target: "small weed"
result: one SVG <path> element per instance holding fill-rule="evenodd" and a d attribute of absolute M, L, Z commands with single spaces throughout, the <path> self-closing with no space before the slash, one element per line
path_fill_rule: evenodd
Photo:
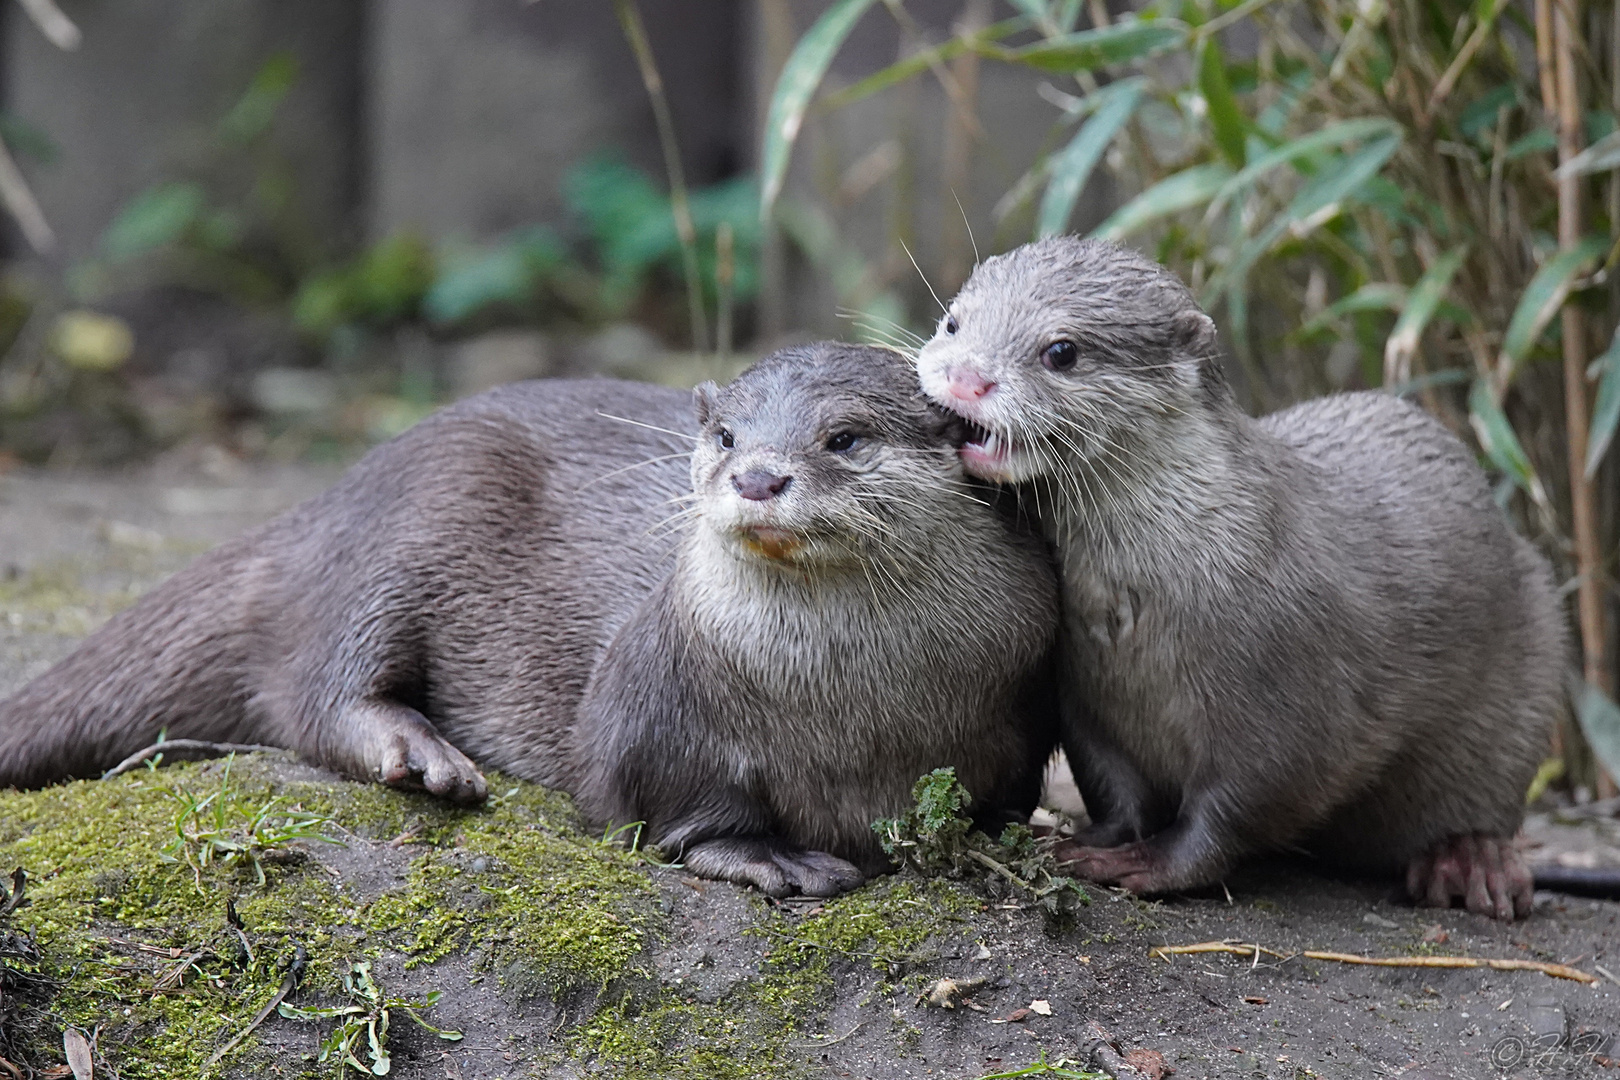
<path fill-rule="evenodd" d="M 984 1075 L 978 1080 L 1012 1080 L 1016 1078 L 1040 1076 L 1061 1078 L 1061 1080 L 1108 1080 L 1108 1074 L 1073 1068 L 1081 1063 L 1067 1058 L 1060 1058 L 1056 1063 L 1048 1063 L 1043 1052 L 1037 1062 L 1019 1069 Z"/>
<path fill-rule="evenodd" d="M 387 1052 L 387 1039 L 391 1013 L 399 1010 L 424 1029 L 447 1041 L 460 1041 L 463 1033 L 433 1027 L 420 1017 L 419 1011 L 432 1007 L 440 997 L 440 991 L 431 991 L 423 1003 L 388 997 L 372 975 L 370 962 L 356 962 L 343 976 L 343 985 L 351 1000 L 350 1004 L 324 1008 L 304 1009 L 280 1003 L 278 1013 L 288 1019 L 307 1021 L 336 1018 L 339 1022 L 331 1034 L 322 1042 L 318 1058 L 319 1063 L 333 1062 L 337 1074 L 343 1075 L 345 1065 L 363 1073 L 380 1076 L 389 1073 L 392 1061 Z M 357 1055 L 363 1037 L 365 1041 L 364 1051 L 371 1063 L 367 1066 Z"/>
<path fill-rule="evenodd" d="M 299 840 L 338 844 L 342 842 L 320 831 L 322 827 L 332 822 L 330 816 L 294 810 L 278 810 L 283 799 L 277 795 L 253 810 L 233 801 L 230 785 L 234 754 L 227 757 L 220 788 L 201 799 L 181 787 L 168 792 L 180 806 L 173 822 L 173 837 L 161 848 L 161 857 L 168 862 L 184 862 L 192 868 L 197 889 L 202 892 L 202 870 L 215 862 L 228 867 L 250 865 L 260 887 L 266 883 L 262 862 L 285 857 L 287 845 Z"/>
<path fill-rule="evenodd" d="M 883 849 L 900 862 L 925 874 L 947 874 L 957 876 L 989 870 L 1035 901 L 1048 916 L 1068 916 L 1090 901 L 1085 889 L 1075 879 L 1054 873 L 1058 864 L 1051 854 L 1052 843 L 1035 837 L 1026 825 L 1009 824 L 995 841 L 976 829 L 965 811 L 972 798 L 958 781 L 953 768 L 941 768 L 921 777 L 913 788 L 914 806 L 899 817 L 874 822 Z"/>

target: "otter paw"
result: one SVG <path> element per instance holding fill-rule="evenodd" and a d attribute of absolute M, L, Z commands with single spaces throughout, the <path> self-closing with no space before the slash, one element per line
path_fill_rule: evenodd
<path fill-rule="evenodd" d="M 1155 865 L 1146 843 L 1135 843 L 1105 848 L 1091 847 L 1070 841 L 1055 846 L 1052 856 L 1061 863 L 1063 872 L 1099 884 L 1116 884 L 1135 892 L 1153 891 L 1151 873 Z"/>
<path fill-rule="evenodd" d="M 417 711 L 391 702 L 367 701 L 347 708 L 337 728 L 346 737 L 336 752 L 325 755 L 326 760 L 401 789 L 423 790 L 458 804 L 482 803 L 487 794 L 486 780 L 473 762 L 439 735 L 432 725 Z"/>
<path fill-rule="evenodd" d="M 1459 898 L 1469 911 L 1506 921 L 1530 915 L 1534 880 L 1513 838 L 1468 833 L 1445 839 L 1408 863 L 1406 883 L 1408 895 L 1420 906 L 1449 907 Z"/>
<path fill-rule="evenodd" d="M 778 898 L 798 893 L 819 897 L 834 896 L 859 886 L 866 878 L 854 865 L 827 853 L 800 849 L 779 841 L 747 838 L 708 840 L 687 849 L 682 860 L 687 869 L 701 876 L 754 886 L 767 895 Z"/>

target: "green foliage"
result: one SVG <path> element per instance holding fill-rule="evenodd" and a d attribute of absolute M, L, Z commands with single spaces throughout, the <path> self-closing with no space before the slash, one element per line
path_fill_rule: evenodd
<path fill-rule="evenodd" d="M 421 1018 L 420 1013 L 436 1004 L 442 994 L 434 989 L 421 1003 L 388 996 L 372 976 L 370 961 L 352 963 L 342 977 L 343 987 L 350 1000 L 347 1005 L 305 1009 L 281 1003 L 277 1011 L 285 1018 L 303 1021 L 335 1019 L 339 1021 L 320 1047 L 318 1061 L 323 1064 L 331 1062 L 340 1076 L 347 1067 L 369 1075 L 387 1075 L 391 1070 L 391 1059 L 386 1049 L 391 1013 L 402 1012 L 419 1026 L 446 1041 L 459 1041 L 464 1037 L 459 1032 L 436 1028 Z M 363 1050 L 371 1064 L 362 1063 L 356 1051 Z"/>
<path fill-rule="evenodd" d="M 988 871 L 1035 901 L 1048 916 L 1070 916 L 1081 906 L 1089 903 L 1089 895 L 1076 879 L 1057 873 L 1058 865 L 1050 852 L 1053 840 L 1037 840 L 1027 826 L 1009 823 L 995 841 L 976 829 L 967 812 L 972 797 L 957 780 L 954 768 L 937 769 L 919 779 L 913 789 L 913 806 L 898 818 L 878 820 L 873 826 L 885 851 L 905 867 L 926 874 L 981 875 Z"/>
<path fill-rule="evenodd" d="M 216 864 L 226 868 L 251 867 L 258 887 L 265 886 L 264 860 L 288 855 L 288 845 L 301 841 L 337 844 L 342 842 L 320 831 L 332 822 L 328 815 L 282 808 L 280 795 L 254 806 L 243 804 L 231 788 L 231 770 L 236 758 L 232 753 L 225 762 L 219 788 L 200 798 L 179 784 L 168 791 L 179 807 L 173 822 L 173 837 L 161 848 L 161 857 L 172 862 L 183 862 L 192 869 L 199 894 L 206 894 L 201 880 L 205 869 Z M 154 770 L 161 758 L 160 754 L 148 764 Z"/>
<path fill-rule="evenodd" d="M 347 265 L 311 275 L 301 283 L 292 303 L 293 321 L 305 332 L 322 337 L 345 325 L 382 329 L 414 316 L 435 282 L 435 255 L 425 241 L 410 232 L 396 233 L 363 252 Z"/>

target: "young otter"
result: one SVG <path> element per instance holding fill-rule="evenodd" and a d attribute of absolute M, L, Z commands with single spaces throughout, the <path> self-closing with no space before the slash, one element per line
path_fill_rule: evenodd
<path fill-rule="evenodd" d="M 923 400 L 908 362 L 887 350 L 824 344 L 773 354 L 722 391 L 709 384 L 692 394 L 620 381 L 534 382 L 504 387 L 448 408 L 363 458 L 333 489 L 199 560 L 92 635 L 76 651 L 0 707 L 0 787 L 97 774 L 158 735 L 283 745 L 334 769 L 471 802 L 485 796 L 476 762 L 572 792 L 594 822 L 645 822 L 644 839 L 675 850 L 695 872 L 754 884 L 769 893 L 834 893 L 884 864 L 870 822 L 903 809 L 918 775 L 952 764 L 983 807 L 1032 808 L 1057 727 L 1042 664 L 1058 622 L 1056 576 L 1038 538 L 1017 535 L 957 462 L 960 423 Z"/>
<path fill-rule="evenodd" d="M 1522 820 L 1524 794 L 1560 706 L 1567 633 L 1547 563 L 1510 528 L 1467 449 L 1418 408 L 1381 393 L 1340 394 L 1255 420 L 1239 410 L 1220 372 L 1213 324 L 1172 273 L 1134 253 L 1107 243 L 1055 237 L 984 262 L 961 290 L 918 360 L 924 391 L 981 428 L 961 453 L 969 472 L 1019 486 L 1059 550 L 1064 592 L 1064 740 L 1094 824 L 1063 851 L 1083 876 L 1150 893 L 1210 883 L 1249 852 L 1297 846 L 1357 868 L 1405 869 L 1413 898 L 1442 907 L 1460 896 L 1470 909 L 1505 919 L 1529 912 L 1531 879 L 1511 840 Z"/>

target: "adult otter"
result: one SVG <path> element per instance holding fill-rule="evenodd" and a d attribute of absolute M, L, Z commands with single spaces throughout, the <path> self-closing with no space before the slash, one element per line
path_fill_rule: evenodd
<path fill-rule="evenodd" d="M 775 353 L 723 390 L 707 384 L 692 395 L 639 384 L 602 381 L 517 383 L 456 404 L 369 454 L 328 492 L 203 557 L 92 635 L 72 654 L 0 706 L 0 787 L 97 774 L 158 735 L 282 745 L 340 771 L 472 802 L 485 796 L 476 762 L 575 793 L 593 821 L 646 823 L 646 840 L 675 849 L 694 872 L 751 883 L 770 893 L 834 893 L 884 864 L 870 822 L 902 809 L 919 774 L 952 764 L 983 807 L 1032 808 L 1057 730 L 1040 669 L 1058 620 L 1055 575 L 1038 539 L 1019 536 L 962 473 L 951 434 L 962 426 L 920 397 L 909 362 L 886 350 L 826 344 Z"/>
<path fill-rule="evenodd" d="M 1219 368 L 1214 327 L 1179 279 L 1141 256 L 1110 244 L 1064 237 L 1035 243 L 979 265 L 919 355 L 924 391 L 981 428 L 961 453 L 971 473 L 1020 485 L 1059 551 L 1064 594 L 1065 744 L 1094 824 L 1063 851 L 1083 876 L 1150 893 L 1210 883 L 1248 852 L 1298 846 L 1358 868 L 1404 868 L 1413 898 L 1441 906 L 1460 896 L 1470 909 L 1505 919 L 1529 913 L 1531 879 L 1511 840 L 1522 820 L 1523 796 L 1559 708 L 1567 632 L 1546 562 L 1508 526 L 1469 451 L 1437 422 L 1403 400 L 1377 393 L 1340 394 L 1255 420 L 1239 410 Z"/>

